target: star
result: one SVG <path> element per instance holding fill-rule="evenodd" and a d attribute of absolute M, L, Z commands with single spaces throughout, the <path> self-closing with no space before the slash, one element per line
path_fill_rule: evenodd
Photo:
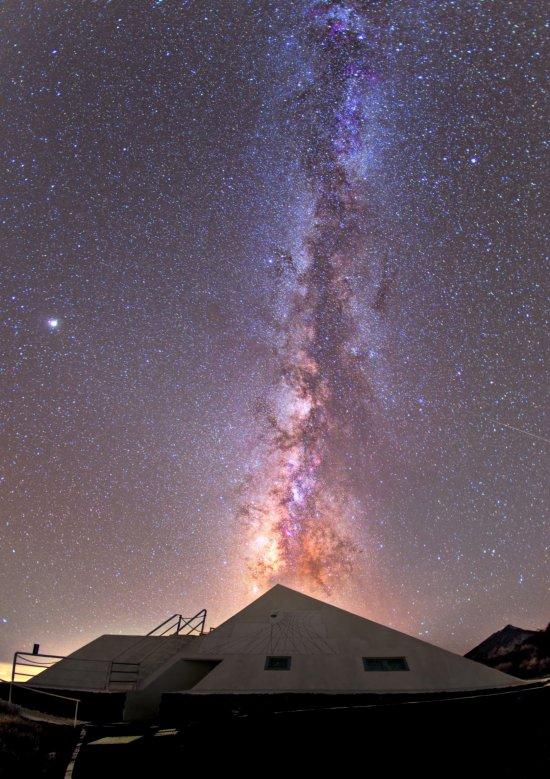
<path fill-rule="evenodd" d="M 0 631 L 0 663 L 38 639 L 60 655 L 105 632 L 146 632 L 169 613 L 206 606 L 213 626 L 264 588 L 265 574 L 406 632 L 429 628 L 432 641 L 462 652 L 510 621 L 525 627 L 543 627 L 547 545 L 544 517 L 547 484 L 544 365 L 545 263 L 543 65 L 543 1 L 416 0 L 244 3 L 152 1 L 148 3 L 43 3 L 35 14 L 22 3 L 4 3 L 6 108 L 2 131 L 6 154 L 0 190 L 4 299 L 3 315 L 0 591 L 12 593 L 2 612 L 10 627 Z"/>

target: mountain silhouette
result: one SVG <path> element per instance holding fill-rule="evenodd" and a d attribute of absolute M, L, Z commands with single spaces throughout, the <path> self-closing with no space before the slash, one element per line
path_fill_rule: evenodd
<path fill-rule="evenodd" d="M 526 630 L 509 624 L 502 629 L 496 632 L 465 654 L 465 657 L 520 678 L 531 679 L 550 675 L 550 622 L 544 630 Z"/>

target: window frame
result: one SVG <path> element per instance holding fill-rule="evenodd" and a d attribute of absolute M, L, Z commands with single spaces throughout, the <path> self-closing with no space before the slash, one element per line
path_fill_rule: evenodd
<path fill-rule="evenodd" d="M 399 672 L 410 671 L 410 667 L 405 656 L 400 656 L 372 657 L 362 656 L 363 671 L 368 672 L 380 672 L 384 673 L 391 672 Z M 368 662 L 375 662 L 379 663 L 381 667 L 376 668 L 368 667 Z M 401 667 L 389 667 L 390 661 L 399 661 Z"/>
<path fill-rule="evenodd" d="M 264 670 L 271 671 L 287 671 L 291 670 L 292 660 L 291 656 L 276 656 L 266 656 L 266 658 L 264 666 Z M 271 666 L 269 662 L 273 660 L 283 660 L 287 661 L 286 666 Z"/>

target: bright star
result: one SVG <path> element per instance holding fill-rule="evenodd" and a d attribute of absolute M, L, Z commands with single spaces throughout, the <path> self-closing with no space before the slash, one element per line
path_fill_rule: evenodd
<path fill-rule="evenodd" d="M 47 323 L 49 328 L 49 329 L 54 330 L 58 328 L 59 324 L 59 320 L 56 318 L 50 318 Z"/>

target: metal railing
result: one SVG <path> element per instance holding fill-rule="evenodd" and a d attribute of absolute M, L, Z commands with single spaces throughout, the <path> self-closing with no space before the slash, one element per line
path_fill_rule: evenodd
<path fill-rule="evenodd" d="M 39 669 L 37 673 L 53 666 L 60 660 L 65 658 L 65 656 L 60 656 L 18 651 L 14 653 L 12 668 L 12 673 L 11 682 L 15 683 L 17 677 L 24 677 L 28 679 L 33 678 L 36 674 L 21 670 L 17 668 Z"/>
<path fill-rule="evenodd" d="M 46 692 L 40 689 L 32 687 L 27 684 L 22 684 L 11 681 L 9 684 L 9 689 L 8 702 L 15 705 L 13 698 L 13 688 L 19 688 L 25 691 L 26 693 L 30 691 L 36 694 L 69 701 L 73 702 L 74 704 L 73 726 L 76 727 L 78 723 L 78 711 L 80 702 L 80 699 L 62 695 Z"/>
<path fill-rule="evenodd" d="M 19 652 L 14 653 L 11 683 L 17 684 L 16 677 L 25 677 L 28 681 L 37 675 L 20 669 L 40 669 L 38 673 L 51 667 L 61 660 L 65 660 L 77 667 L 89 667 L 91 663 L 97 668 L 99 663 L 104 668 L 103 681 L 98 688 L 108 691 L 112 683 L 122 683 L 131 684 L 133 689 L 137 684 L 140 667 L 140 662 L 129 662 L 114 660 L 105 660 L 85 658 L 73 658 L 65 656 L 48 655 L 36 653 Z M 27 688 L 32 689 L 28 682 L 21 683 Z"/>
<path fill-rule="evenodd" d="M 110 690 L 112 684 L 120 684 L 131 685 L 131 689 L 135 689 L 138 684 L 141 662 L 128 662 L 112 660 L 109 664 L 106 680 L 105 690 Z"/>
<path fill-rule="evenodd" d="M 141 668 L 144 660 L 157 652 L 158 647 L 154 647 L 136 662 L 116 659 L 139 647 L 148 637 L 204 635 L 207 611 L 203 609 L 191 617 L 186 617 L 181 614 L 174 614 L 148 633 L 129 646 L 125 647 L 114 659 L 105 660 L 44 654 L 39 653 L 37 643 L 33 652 L 18 651 L 14 653 L 12 668 L 11 684 L 17 684 L 18 677 L 29 680 L 42 671 L 49 669 L 61 660 L 65 660 L 78 667 L 82 664 L 89 668 L 91 664 L 102 664 L 105 670 L 104 674 L 99 668 L 95 675 L 96 689 L 112 690 L 111 685 L 122 684 L 129 685 L 131 689 L 135 689 L 139 681 Z M 31 673 L 32 669 L 38 673 Z M 29 685 L 27 680 L 24 685 Z"/>
<path fill-rule="evenodd" d="M 148 633 L 147 636 L 182 635 L 203 635 L 205 627 L 207 613 L 207 609 L 202 609 L 191 617 L 185 617 L 180 614 L 174 614 Z M 157 632 L 164 628 L 161 633 Z"/>

